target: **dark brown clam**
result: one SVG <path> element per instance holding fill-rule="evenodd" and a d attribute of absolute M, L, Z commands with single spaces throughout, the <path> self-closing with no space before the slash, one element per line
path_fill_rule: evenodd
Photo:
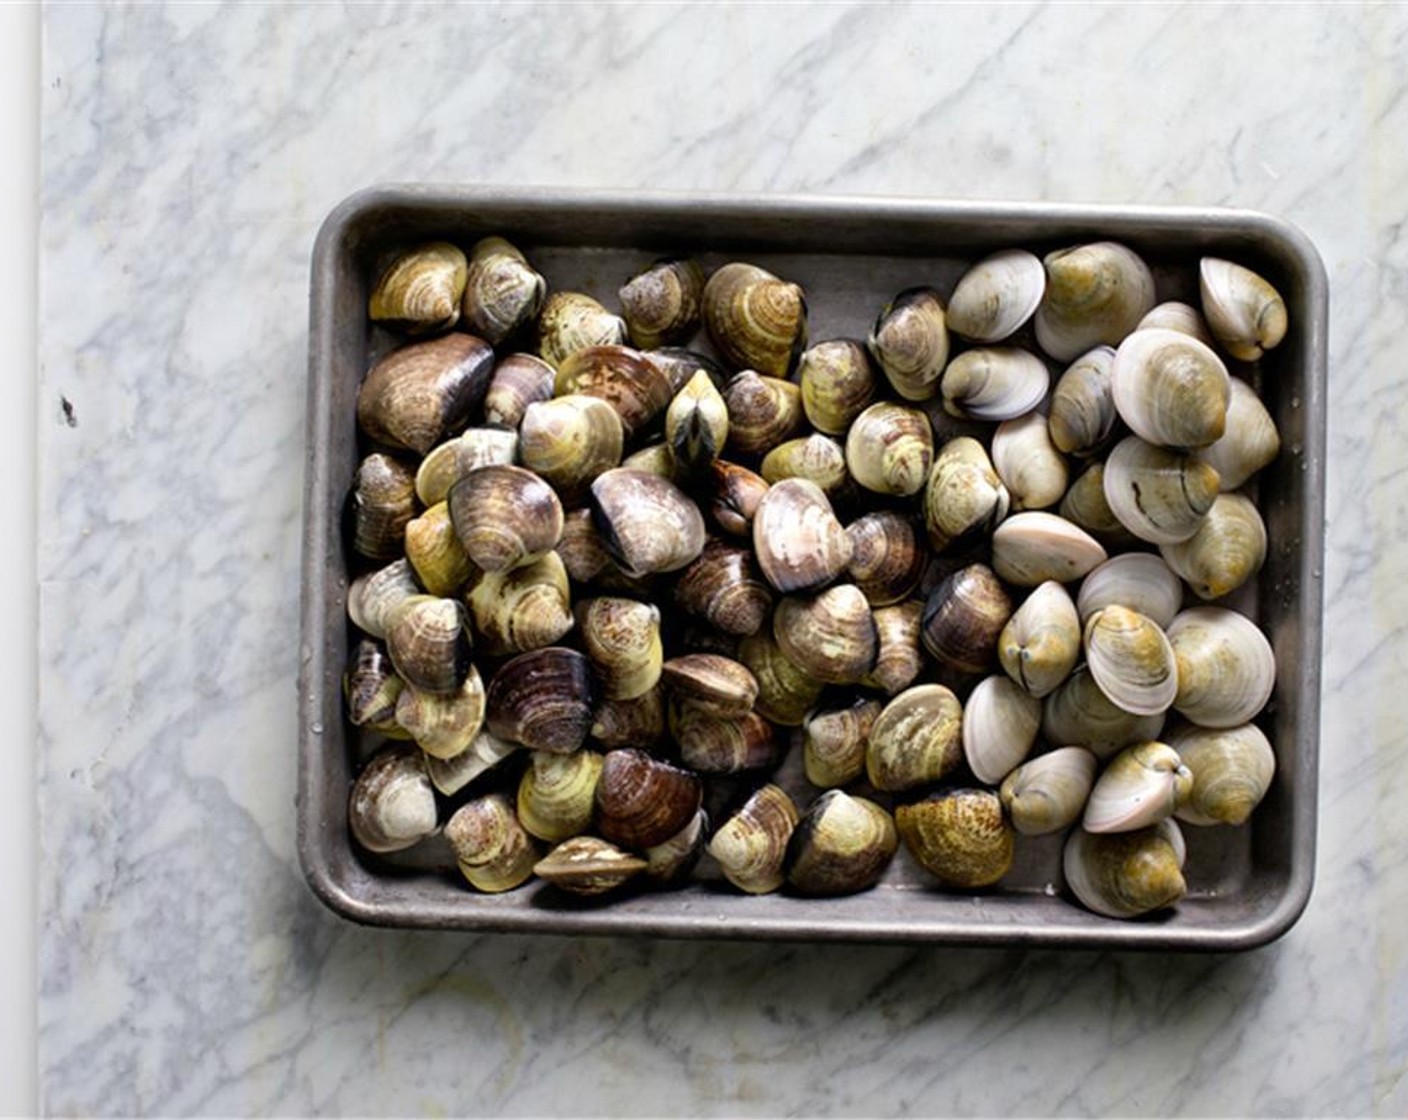
<path fill-rule="evenodd" d="M 895 824 L 889 813 L 871 800 L 848 795 L 837 788 L 821 794 L 808 808 L 791 835 L 787 857 L 787 881 L 800 893 L 813 896 L 833 896 L 858 892 L 875 885 L 897 850 L 899 842 Z"/>
<path fill-rule="evenodd" d="M 803 407 L 808 419 L 817 431 L 834 436 L 844 435 L 854 420 L 875 398 L 878 388 L 876 373 L 864 344 L 850 339 L 836 339 L 819 343 L 806 350 L 799 358 L 797 373 L 802 395 Z"/>
<path fill-rule="evenodd" d="M 894 511 L 878 511 L 862 516 L 847 527 L 846 531 L 852 543 L 853 554 L 846 573 L 874 607 L 890 606 L 906 599 L 919 585 L 928 557 L 915 524 L 911 518 Z"/>
<path fill-rule="evenodd" d="M 739 889 L 752 894 L 767 893 L 778 889 L 784 881 L 784 866 L 789 841 L 799 819 L 798 809 L 788 794 L 776 785 L 768 784 L 756 791 L 741 807 L 718 828 L 708 845 L 708 851 L 718 863 L 726 879 Z"/>
<path fill-rule="evenodd" d="M 696 775 L 634 749 L 610 751 L 605 758 L 596 793 L 597 821 L 602 837 L 623 847 L 639 850 L 659 844 L 677 834 L 694 816 L 701 806 L 703 784 Z"/>
<path fill-rule="evenodd" d="M 521 744 L 531 749 L 567 753 L 583 745 L 591 726 L 594 690 L 590 668 L 584 654 L 562 647 L 548 647 L 516 656 L 500 667 L 491 680 L 487 692 L 487 726 L 496 737 Z"/>
<path fill-rule="evenodd" d="M 484 571 L 502 571 L 537 559 L 554 549 L 561 537 L 564 517 L 561 501 L 550 486 L 530 471 L 515 466 L 495 465 L 477 469 L 452 486 L 448 500 L 452 523 L 468 558 Z"/>
<path fill-rule="evenodd" d="M 871 609 L 865 597 L 854 584 L 840 584 L 812 596 L 790 596 L 780 600 L 774 613 L 773 628 L 778 644 L 790 660 L 814 679 L 830 684 L 851 684 L 860 682 L 874 667 L 877 651 L 877 636 Z"/>
<path fill-rule="evenodd" d="M 675 700 L 670 705 L 670 723 L 672 736 L 679 748 L 681 761 L 696 772 L 709 775 L 730 774 L 769 767 L 777 762 L 780 750 L 776 729 L 765 719 L 751 710 L 738 717 L 721 718 L 690 702 Z"/>
<path fill-rule="evenodd" d="M 383 645 L 369 637 L 357 641 L 343 678 L 343 686 L 349 720 L 355 726 L 366 726 L 386 733 L 385 728 L 395 729 L 395 712 L 397 699 L 404 688 L 404 681 L 396 672 Z"/>
<path fill-rule="evenodd" d="M 731 261 L 710 275 L 703 292 L 703 321 L 715 349 L 736 369 L 753 369 L 772 377 L 785 377 L 806 342 L 806 304 L 802 289 L 752 264 Z"/>
<path fill-rule="evenodd" d="M 625 747 L 654 748 L 665 740 L 667 729 L 666 709 L 663 686 L 658 684 L 654 688 L 630 700 L 602 700 L 596 707 L 591 728 L 591 737 L 605 748 Z"/>
<path fill-rule="evenodd" d="M 719 527 L 732 535 L 746 538 L 751 537 L 753 519 L 759 504 L 769 488 L 768 481 L 749 469 L 726 461 L 716 460 L 712 465 L 712 497 L 710 512 Z"/>
<path fill-rule="evenodd" d="M 665 259 L 657 262 L 631 279 L 618 293 L 623 315 L 635 345 L 643 348 L 675 345 L 687 342 L 700 326 L 702 296 L 705 280 L 703 271 L 696 261 L 688 259 Z"/>
<path fill-rule="evenodd" d="M 761 456 L 780 443 L 800 434 L 805 424 L 799 386 L 779 378 L 762 375 L 750 369 L 737 373 L 722 390 L 728 413 L 728 451 L 745 456 Z"/>
<path fill-rule="evenodd" d="M 575 292 L 554 292 L 544 301 L 537 323 L 537 349 L 540 356 L 556 369 L 572 354 L 590 347 L 624 345 L 629 335 L 624 320 L 610 312 L 591 296 Z"/>
<path fill-rule="evenodd" d="M 730 376 L 716 360 L 701 352 L 681 347 L 659 347 L 642 350 L 644 354 L 662 370 L 670 380 L 672 392 L 677 393 L 701 370 L 705 372 L 716 387 L 721 390 Z"/>
<path fill-rule="evenodd" d="M 922 639 L 926 649 L 945 668 L 959 677 L 986 673 L 995 665 L 998 639 L 1014 609 L 1012 600 L 995 574 L 985 564 L 977 563 L 964 568 L 946 578 L 931 594 L 926 602 L 922 623 Z"/>
<path fill-rule="evenodd" d="M 705 653 L 691 653 L 664 661 L 661 677 L 666 688 L 674 697 L 692 704 L 695 708 L 718 718 L 738 718 L 751 711 L 758 694 L 757 680 L 744 664 L 727 657 Z"/>
<path fill-rule="evenodd" d="M 351 501 L 353 547 L 360 554 L 374 560 L 391 560 L 402 554 L 405 526 L 415 516 L 416 500 L 413 471 L 398 459 L 383 453 L 373 453 L 362 460 L 356 473 Z"/>
<path fill-rule="evenodd" d="M 801 742 L 806 776 L 813 785 L 825 789 L 847 785 L 864 775 L 867 747 L 870 731 L 883 706 L 878 700 L 863 699 L 843 709 L 815 712 L 808 716 L 796 736 Z"/>
<path fill-rule="evenodd" d="M 785 479 L 771 487 L 758 506 L 753 525 L 753 542 L 759 565 L 765 577 L 774 588 L 784 594 L 823 587 L 844 571 L 852 559 L 853 544 L 833 512 L 829 500 L 815 484 L 802 479 Z"/>
<path fill-rule="evenodd" d="M 586 896 L 603 894 L 621 887 L 648 868 L 647 860 L 625 851 L 599 838 L 590 836 L 576 836 L 562 842 L 533 866 L 533 873 L 546 882 L 570 893 Z"/>
<path fill-rule="evenodd" d="M 675 585 L 674 600 L 680 608 L 728 634 L 746 636 L 757 632 L 770 618 L 773 606 L 773 596 L 748 551 L 711 538 L 706 544 L 699 557 L 681 572 Z"/>
<path fill-rule="evenodd" d="M 998 794 L 990 790 L 962 789 L 948 791 L 897 809 L 896 820 L 900 837 L 918 863 L 947 886 L 968 889 L 990 886 L 1002 878 L 1011 867 L 1015 848 L 1015 831 L 1005 819 Z"/>
<path fill-rule="evenodd" d="M 358 423 L 368 437 L 389 447 L 410 449 L 422 455 L 464 426 L 486 393 L 493 364 L 493 350 L 484 340 L 472 335 L 455 332 L 429 341 L 415 343 L 390 352 L 373 366 L 359 389 L 356 408 Z"/>
<path fill-rule="evenodd" d="M 824 686 L 822 682 L 810 676 L 788 658 L 769 631 L 762 631 L 745 638 L 739 644 L 738 659 L 753 673 L 759 688 L 755 709 L 769 721 L 784 726 L 799 726 L 818 698 Z"/>
<path fill-rule="evenodd" d="M 594 523 L 591 510 L 586 507 L 565 512 L 563 533 L 555 549 L 556 554 L 561 558 L 571 579 L 578 583 L 590 583 L 613 562 L 603 543 Z"/>
<path fill-rule="evenodd" d="M 652 474 L 627 468 L 619 468 L 602 473 L 591 486 L 591 501 L 595 522 L 606 548 L 628 574 L 636 576 L 680 570 L 701 554 L 706 538 L 704 523 L 697 506 L 673 483 Z"/>
<path fill-rule="evenodd" d="M 635 349 L 620 345 L 600 345 L 583 348 L 564 358 L 558 365 L 554 388 L 555 395 L 581 394 L 605 400 L 618 413 L 627 442 L 663 415 L 673 396 L 668 376 L 648 358 Z"/>
<path fill-rule="evenodd" d="M 514 353 L 501 358 L 496 365 L 483 403 L 485 423 L 516 430 L 529 404 L 552 399 L 556 372 L 551 365 L 534 355 L 523 353 Z"/>
<path fill-rule="evenodd" d="M 460 688 L 471 670 L 471 644 L 469 620 L 465 606 L 456 600 L 418 594 L 403 601 L 390 616 L 386 637 L 388 652 L 398 673 L 407 683 L 429 692 L 452 694 Z"/>
<path fill-rule="evenodd" d="M 617 597 L 597 597 L 578 603 L 574 609 L 584 648 L 605 698 L 629 700 L 640 696 L 652 689 L 660 679 L 663 653 L 660 631 L 661 612 L 655 605 Z"/>
<path fill-rule="evenodd" d="M 467 328 L 497 346 L 536 317 L 543 305 L 546 289 L 545 280 L 527 262 L 520 251 L 501 237 L 487 237 L 474 244 L 470 253 L 462 303 L 463 318 Z"/>

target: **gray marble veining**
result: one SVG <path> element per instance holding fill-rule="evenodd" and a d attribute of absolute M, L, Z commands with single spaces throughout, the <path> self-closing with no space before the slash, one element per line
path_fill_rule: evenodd
<path fill-rule="evenodd" d="M 1398 6 L 463 6 L 51 5 L 44 38 L 40 475 L 41 1108 L 51 1114 L 1088 1114 L 1403 1114 L 1408 1107 L 1408 777 L 1408 636 L 1408 425 L 1402 340 L 1408 315 L 1408 14 Z M 320 219 L 339 199 L 369 183 L 414 180 L 1244 205 L 1291 218 L 1317 242 L 1331 275 L 1329 537 L 1318 885 L 1306 917 L 1282 943 L 1243 957 L 1181 957 L 460 937 L 364 930 L 335 919 L 305 890 L 294 853 L 292 794 L 308 251 Z"/>

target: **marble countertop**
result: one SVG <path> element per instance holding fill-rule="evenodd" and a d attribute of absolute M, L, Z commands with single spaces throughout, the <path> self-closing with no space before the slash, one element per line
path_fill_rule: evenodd
<path fill-rule="evenodd" d="M 1408 9 L 1395 6 L 472 6 L 176 5 L 46 7 L 43 51 L 39 511 L 39 1108 L 50 1114 L 1086 1114 L 1403 1115 L 1408 1105 L 1408 689 L 1405 362 L 1408 290 Z M 1283 941 L 1243 956 L 1191 956 L 619 941 L 392 932 L 360 928 L 334 917 L 307 891 L 294 853 L 293 804 L 308 261 L 315 229 L 334 204 L 358 188 L 392 180 L 1246 206 L 1288 217 L 1316 241 L 1331 278 L 1327 588 L 1318 880 L 1308 912 Z"/>

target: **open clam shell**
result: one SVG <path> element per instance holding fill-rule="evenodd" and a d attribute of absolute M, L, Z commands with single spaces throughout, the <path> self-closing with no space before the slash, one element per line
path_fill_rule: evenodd
<path fill-rule="evenodd" d="M 1204 727 L 1229 728 L 1248 722 L 1264 708 L 1274 688 L 1276 673 L 1275 655 L 1266 636 L 1251 620 L 1232 610 L 1214 607 L 1197 607 L 1182 612 L 1169 626 L 1168 637 L 1177 665 L 1177 692 L 1172 706 L 1189 721 Z"/>

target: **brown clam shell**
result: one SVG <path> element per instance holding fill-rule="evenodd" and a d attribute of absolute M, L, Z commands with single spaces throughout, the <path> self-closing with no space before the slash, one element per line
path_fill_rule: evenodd
<path fill-rule="evenodd" d="M 803 407 L 808 419 L 817 431 L 832 436 L 843 436 L 852 423 L 874 399 L 879 388 L 877 374 L 865 346 L 854 339 L 835 339 L 819 343 L 804 351 L 798 361 L 797 375 L 802 395 Z"/>
<path fill-rule="evenodd" d="M 899 842 L 895 824 L 889 813 L 872 801 L 834 789 L 822 793 L 808 808 L 791 835 L 787 855 L 787 880 L 794 889 L 808 896 L 833 896 L 855 893 L 873 886 L 879 879 L 898 849 Z"/>
<path fill-rule="evenodd" d="M 546 647 L 516 656 L 497 669 L 487 689 L 487 727 L 496 737 L 537 750 L 567 753 L 583 745 L 591 726 L 595 692 L 590 668 L 584 654 L 562 647 Z"/>
<path fill-rule="evenodd" d="M 621 346 L 627 341 L 628 333 L 625 321 L 613 314 L 592 297 L 578 292 L 552 292 L 544 302 L 537 323 L 537 348 L 539 356 L 556 369 L 571 355 L 583 349 L 599 346 Z"/>
<path fill-rule="evenodd" d="M 597 822 L 602 837 L 625 848 L 639 850 L 662 843 L 682 830 L 699 810 L 702 800 L 702 784 L 697 775 L 633 749 L 610 751 L 605 757 L 596 792 Z"/>
<path fill-rule="evenodd" d="M 886 704 L 871 727 L 867 744 L 866 767 L 870 782 L 876 789 L 888 791 L 908 790 L 941 780 L 958 767 L 963 759 L 961 728 L 962 708 L 956 696 L 945 686 L 937 684 L 920 684 L 901 692 Z"/>
<path fill-rule="evenodd" d="M 394 350 L 377 362 L 360 385 L 356 407 L 358 424 L 368 437 L 389 447 L 409 449 L 423 455 L 447 437 L 465 426 L 486 393 L 493 364 L 493 351 L 487 342 L 473 335 L 454 332 L 429 341 L 414 343 Z"/>
<path fill-rule="evenodd" d="M 930 595 L 925 606 L 922 622 L 922 639 L 927 651 L 947 669 L 960 676 L 986 674 L 995 664 L 999 636 L 1014 610 L 1012 600 L 995 574 L 985 564 L 977 563 L 964 568 L 946 578 Z"/>
<path fill-rule="evenodd" d="M 731 546 L 712 538 L 705 545 L 699 557 L 683 570 L 676 581 L 674 595 L 676 604 L 687 613 L 703 619 L 727 634 L 745 636 L 758 632 L 770 618 L 773 607 L 773 596 L 748 550 Z"/>
<path fill-rule="evenodd" d="M 466 327 L 494 345 L 498 345 L 538 315 L 546 293 L 546 281 L 528 263 L 520 251 L 501 237 L 489 237 L 481 240 L 472 247 L 469 257 L 461 309 Z"/>
<path fill-rule="evenodd" d="M 754 675 L 759 687 L 755 709 L 769 721 L 784 726 L 799 726 L 822 692 L 823 683 L 809 675 L 788 658 L 769 631 L 765 630 L 743 639 L 738 647 L 738 658 Z"/>
<path fill-rule="evenodd" d="M 623 345 L 598 345 L 583 348 L 564 358 L 558 365 L 554 386 L 556 397 L 577 394 L 603 399 L 617 412 L 627 442 L 663 415 L 673 396 L 668 376 L 653 362 L 637 350 Z"/>
<path fill-rule="evenodd" d="M 773 623 L 774 635 L 786 656 L 812 678 L 831 684 L 854 684 L 863 679 L 874 667 L 877 651 L 877 634 L 869 604 L 861 591 L 852 584 L 840 584 L 813 596 L 782 598 L 775 609 Z"/>
<path fill-rule="evenodd" d="M 523 353 L 505 355 L 496 365 L 483 404 L 485 424 L 517 429 L 529 404 L 552 399 L 556 372 L 551 365 L 534 355 Z"/>
<path fill-rule="evenodd" d="M 923 667 L 923 656 L 921 650 L 921 623 L 924 605 L 922 601 L 915 599 L 891 606 L 876 608 L 873 613 L 878 642 L 875 666 L 871 672 L 861 683 L 868 687 L 877 688 L 892 697 L 914 682 Z"/>
<path fill-rule="evenodd" d="M 806 422 L 799 386 L 776 377 L 767 377 L 749 369 L 737 373 L 722 390 L 728 413 L 727 448 L 731 453 L 743 456 L 760 456 L 786 440 L 801 434 Z"/>
<path fill-rule="evenodd" d="M 502 571 L 537 559 L 554 549 L 562 535 L 564 516 L 560 499 L 549 485 L 532 472 L 516 466 L 492 465 L 475 470 L 452 486 L 448 499 L 450 516 L 465 553 L 474 564 L 485 571 Z"/>
<path fill-rule="evenodd" d="M 591 737 L 605 748 L 634 746 L 644 748 L 656 747 L 664 741 L 667 731 L 665 696 L 663 685 L 658 685 L 638 697 L 627 700 L 604 699 L 596 706 L 591 727 Z"/>
<path fill-rule="evenodd" d="M 822 587 L 844 571 L 852 559 L 854 544 L 835 516 L 828 500 L 815 484 L 802 479 L 785 479 L 772 486 L 759 504 L 753 523 L 753 542 L 759 565 L 766 579 L 775 589 L 784 594 Z"/>
<path fill-rule="evenodd" d="M 570 893 L 586 896 L 600 895 L 619 888 L 648 868 L 647 860 L 627 852 L 597 837 L 577 836 L 561 842 L 531 869 L 542 880 Z"/>
<path fill-rule="evenodd" d="M 368 318 L 390 329 L 416 334 L 445 330 L 455 325 L 460 316 L 460 301 L 466 281 L 467 262 L 464 253 L 457 247 L 446 242 L 430 242 L 399 255 L 383 272 L 368 300 Z"/>
<path fill-rule="evenodd" d="M 629 576 L 675 571 L 686 566 L 702 553 L 706 538 L 703 518 L 694 502 L 672 483 L 658 476 L 628 468 L 617 468 L 601 474 L 591 486 L 591 501 L 594 517 L 604 545 Z"/>
<path fill-rule="evenodd" d="M 999 795 L 991 790 L 962 789 L 949 791 L 897 809 L 896 820 L 900 837 L 918 863 L 947 886 L 970 889 L 993 885 L 1005 875 L 1012 865 L 1015 848 L 1015 829 L 1005 820 Z"/>
<path fill-rule="evenodd" d="M 472 669 L 469 619 L 465 606 L 456 600 L 419 594 L 403 601 L 391 614 L 386 637 L 388 652 L 398 673 L 407 683 L 429 692 L 452 694 L 459 689 Z"/>
<path fill-rule="evenodd" d="M 806 342 L 806 304 L 802 288 L 746 262 L 730 262 L 717 269 L 708 279 L 702 297 L 703 321 L 712 344 L 728 363 L 738 369 L 750 368 L 772 377 L 785 377 Z"/>
<path fill-rule="evenodd" d="M 784 881 L 784 866 L 789 841 L 799 819 L 798 809 L 788 794 L 776 785 L 768 784 L 757 790 L 742 806 L 717 829 L 708 846 L 708 851 L 718 863 L 726 879 L 738 889 L 754 894 L 767 893 L 778 889 Z"/>
<path fill-rule="evenodd" d="M 758 682 L 746 666 L 728 657 L 706 653 L 692 653 L 665 660 L 662 669 L 662 681 L 673 697 L 688 702 L 701 711 L 718 718 L 739 718 L 751 711 L 758 694 Z"/>
<path fill-rule="evenodd" d="M 752 710 L 738 717 L 721 718 L 690 702 L 677 700 L 671 702 L 670 713 L 671 734 L 679 748 L 681 761 L 696 772 L 710 775 L 731 774 L 768 767 L 777 761 L 780 747 L 775 727 Z"/>
<path fill-rule="evenodd" d="M 629 599 L 603 596 L 577 603 L 574 611 L 585 650 L 604 696 L 610 699 L 633 699 L 651 690 L 660 679 L 663 651 L 660 629 L 661 614 L 657 606 Z"/>
<path fill-rule="evenodd" d="M 705 280 L 702 268 L 692 259 L 668 259 L 659 261 L 635 276 L 620 289 L 618 296 L 632 342 L 642 348 L 678 345 L 688 341 L 700 325 L 702 297 Z"/>
<path fill-rule="evenodd" d="M 887 510 L 866 514 L 847 526 L 846 531 L 852 543 L 853 555 L 846 572 L 874 608 L 903 602 L 918 587 L 929 557 L 913 519 L 897 512 Z"/>
<path fill-rule="evenodd" d="M 806 777 L 814 785 L 823 789 L 847 785 L 864 775 L 869 733 L 883 706 L 880 701 L 865 698 L 844 709 L 816 712 L 808 716 L 795 738 L 801 742 Z"/>
<path fill-rule="evenodd" d="M 371 559 L 389 561 L 403 554 L 405 527 L 415 515 L 416 499 L 413 470 L 395 457 L 382 453 L 373 453 L 362 460 L 356 473 L 351 501 L 353 547 L 360 554 Z"/>
<path fill-rule="evenodd" d="M 711 465 L 712 491 L 710 514 L 722 530 L 734 536 L 751 538 L 753 519 L 759 504 L 769 488 L 769 483 L 757 473 L 731 462 L 717 460 Z"/>

